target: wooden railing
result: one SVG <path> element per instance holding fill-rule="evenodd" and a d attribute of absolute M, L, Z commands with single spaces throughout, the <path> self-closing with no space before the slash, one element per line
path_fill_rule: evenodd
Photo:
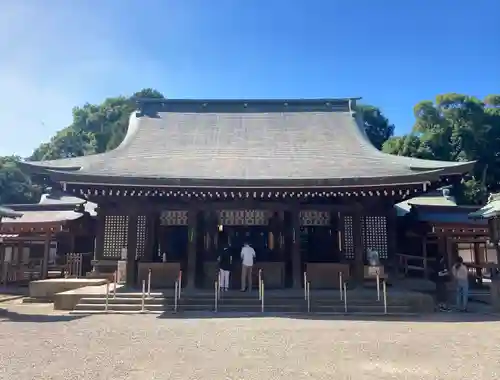
<path fill-rule="evenodd" d="M 428 276 L 430 271 L 430 266 L 435 260 L 436 258 L 413 255 L 398 253 L 397 256 L 399 263 L 399 270 L 406 276 L 410 270 L 415 271 L 423 272 L 425 278 Z M 414 262 L 418 262 L 410 264 L 410 262 Z"/>

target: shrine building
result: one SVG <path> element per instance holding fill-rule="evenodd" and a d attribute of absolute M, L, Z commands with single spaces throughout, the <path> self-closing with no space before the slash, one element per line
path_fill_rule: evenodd
<path fill-rule="evenodd" d="M 221 247 L 228 246 L 238 255 L 243 242 L 249 242 L 257 252 L 256 266 L 262 269 L 267 288 L 301 287 L 305 271 L 313 288 L 337 288 L 339 274 L 360 283 L 366 274 L 367 251 L 376 250 L 383 265 L 390 269 L 396 258 L 396 211 L 395 204 L 457 180 L 473 168 L 474 163 L 433 161 L 391 155 L 380 152 L 368 140 L 360 114 L 355 111 L 357 99 L 245 100 L 193 100 L 137 99 L 137 111 L 131 115 L 127 135 L 119 147 L 106 153 L 42 162 L 26 162 L 22 164 L 25 170 L 44 179 L 67 194 L 98 204 L 95 248 L 93 264 L 96 272 L 114 271 L 120 257 L 127 256 L 127 284 L 132 285 L 145 277 L 152 269 L 152 286 L 160 288 L 172 287 L 181 270 L 184 287 L 213 288 L 217 267 L 216 258 Z M 233 286 L 238 286 L 240 267 L 236 264 L 232 277 Z"/>

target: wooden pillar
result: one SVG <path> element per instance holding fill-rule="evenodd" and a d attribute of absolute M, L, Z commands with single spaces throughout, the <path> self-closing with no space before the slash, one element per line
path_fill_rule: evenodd
<path fill-rule="evenodd" d="M 391 204 L 388 209 L 386 213 L 387 233 L 387 249 L 388 255 L 387 260 L 393 270 L 398 274 L 399 272 L 399 261 L 397 255 L 397 239 L 398 235 L 397 226 L 397 212 L 395 207 Z"/>
<path fill-rule="evenodd" d="M 422 250 L 423 262 L 424 278 L 427 279 L 429 278 L 428 263 L 427 241 L 427 236 L 423 236 L 422 241 Z"/>
<path fill-rule="evenodd" d="M 198 209 L 197 207 L 191 207 L 188 212 L 188 236 L 187 259 L 187 265 L 186 276 L 183 275 L 184 283 L 186 288 L 190 289 L 194 289 L 196 286 L 196 270 L 197 266 L 196 264 L 197 260 L 196 243 L 196 233 Z"/>
<path fill-rule="evenodd" d="M 303 272 L 300 248 L 300 220 L 299 215 L 300 211 L 300 207 L 297 203 L 291 210 L 292 232 L 292 283 L 293 288 L 297 289 L 302 287 L 303 277 Z"/>
<path fill-rule="evenodd" d="M 147 215 L 146 224 L 146 238 L 144 252 L 143 261 L 147 262 L 151 262 L 154 260 L 154 256 L 158 253 L 154 251 L 156 232 L 156 223 L 159 215 L 155 213 L 151 213 Z"/>
<path fill-rule="evenodd" d="M 362 207 L 357 206 L 353 214 L 353 233 L 354 255 L 354 273 L 353 280 L 358 284 L 362 284 L 364 279 L 364 245 L 362 233 Z"/>
<path fill-rule="evenodd" d="M 136 259 L 135 261 L 137 246 L 137 231 L 138 215 L 134 214 L 128 216 L 127 245 L 127 255 L 126 278 L 126 285 L 131 286 L 138 285 L 135 282 L 135 275 L 137 270 L 136 265 Z"/>
<path fill-rule="evenodd" d="M 41 267 L 40 279 L 47 279 L 48 277 L 48 263 L 50 252 L 50 247 L 51 237 L 52 237 L 50 233 L 47 233 L 45 236 L 44 245 L 44 249 L 43 258 L 42 262 Z"/>
<path fill-rule="evenodd" d="M 94 257 L 95 261 L 103 259 L 104 255 L 104 244 L 105 222 L 105 214 L 103 209 L 100 206 L 97 211 L 98 212 L 96 220 L 95 231 Z"/>

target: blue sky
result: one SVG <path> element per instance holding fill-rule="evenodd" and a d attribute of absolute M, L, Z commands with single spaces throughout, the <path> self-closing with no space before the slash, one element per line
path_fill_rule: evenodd
<path fill-rule="evenodd" d="M 12 154 L 27 155 L 42 142 L 48 140 L 55 132 L 71 123 L 71 108 L 86 102 L 99 102 L 109 96 L 132 93 L 145 87 L 156 88 L 171 98 L 293 98 L 362 96 L 365 102 L 379 106 L 402 134 L 413 125 L 412 107 L 420 100 L 433 99 L 438 93 L 459 92 L 482 97 L 491 93 L 500 93 L 500 1 L 496 0 L 377 0 L 246 0 L 28 0 L 2 0 L 0 4 L 0 155 Z"/>

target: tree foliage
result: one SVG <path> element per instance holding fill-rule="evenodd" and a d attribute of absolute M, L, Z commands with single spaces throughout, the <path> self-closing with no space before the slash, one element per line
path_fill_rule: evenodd
<path fill-rule="evenodd" d="M 474 97 L 455 93 L 450 93 L 437 96 L 434 102 L 430 101 L 423 101 L 414 106 L 415 124 L 410 134 L 389 139 L 384 143 L 382 148 L 384 152 L 394 154 L 422 158 L 449 161 L 477 161 L 474 172 L 471 177 L 464 181 L 455 190 L 460 202 L 480 204 L 484 201 L 488 192 L 499 190 L 500 180 L 500 95 L 490 95 L 482 101 Z"/>

